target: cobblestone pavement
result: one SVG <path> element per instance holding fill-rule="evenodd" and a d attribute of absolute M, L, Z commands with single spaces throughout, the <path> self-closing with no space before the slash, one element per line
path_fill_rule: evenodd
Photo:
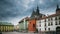
<path fill-rule="evenodd" d="M 37 33 L 27 33 L 15 32 L 2 32 L 2 34 L 39 34 Z"/>

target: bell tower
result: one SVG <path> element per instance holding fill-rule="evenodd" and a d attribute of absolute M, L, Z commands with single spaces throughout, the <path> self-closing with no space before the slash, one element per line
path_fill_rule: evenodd
<path fill-rule="evenodd" d="M 56 14 L 59 14 L 60 13 L 60 9 L 58 4 L 57 3 Z"/>

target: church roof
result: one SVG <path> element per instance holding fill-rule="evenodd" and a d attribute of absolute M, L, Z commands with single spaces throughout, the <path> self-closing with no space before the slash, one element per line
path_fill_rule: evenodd
<path fill-rule="evenodd" d="M 42 18 L 42 17 L 44 14 L 39 13 L 39 8 L 38 5 L 36 11 L 33 10 L 33 11 L 30 18 L 32 19 L 33 18 Z"/>

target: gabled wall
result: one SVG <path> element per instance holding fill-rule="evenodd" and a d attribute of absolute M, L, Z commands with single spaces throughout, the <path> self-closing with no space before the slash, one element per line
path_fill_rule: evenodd
<path fill-rule="evenodd" d="M 35 19 L 31 19 L 30 21 L 29 19 L 28 30 L 30 32 L 35 32 L 36 30 L 36 20 Z"/>

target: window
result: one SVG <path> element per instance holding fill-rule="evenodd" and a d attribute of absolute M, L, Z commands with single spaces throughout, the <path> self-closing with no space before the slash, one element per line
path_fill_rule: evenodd
<path fill-rule="evenodd" d="M 51 22 L 53 20 L 51 17 Z"/>
<path fill-rule="evenodd" d="M 50 22 L 49 21 L 48 26 L 50 26 Z"/>
<path fill-rule="evenodd" d="M 50 19 L 47 20 L 50 21 Z"/>
<path fill-rule="evenodd" d="M 30 23 L 31 25 L 31 22 Z"/>
<path fill-rule="evenodd" d="M 35 24 L 33 24 L 33 27 L 35 27 Z"/>
<path fill-rule="evenodd" d="M 50 31 L 50 28 L 47 29 Z"/>
<path fill-rule="evenodd" d="M 45 30 L 46 32 L 46 27 Z"/>
<path fill-rule="evenodd" d="M 56 25 L 58 25 L 56 21 L 55 24 Z"/>
<path fill-rule="evenodd" d="M 59 20 L 59 24 L 60 26 L 60 22 Z"/>
<path fill-rule="evenodd" d="M 46 23 L 46 18 L 45 21 Z"/>
<path fill-rule="evenodd" d="M 45 25 L 46 27 L 46 22 Z"/>
<path fill-rule="evenodd" d="M 53 22 L 51 22 L 51 25 L 53 25 Z"/>
<path fill-rule="evenodd" d="M 41 27 L 40 30 L 41 32 Z"/>
<path fill-rule="evenodd" d="M 55 17 L 55 20 L 57 20 L 57 17 Z"/>
<path fill-rule="evenodd" d="M 60 21 L 60 17 L 59 15 L 59 19 Z"/>

